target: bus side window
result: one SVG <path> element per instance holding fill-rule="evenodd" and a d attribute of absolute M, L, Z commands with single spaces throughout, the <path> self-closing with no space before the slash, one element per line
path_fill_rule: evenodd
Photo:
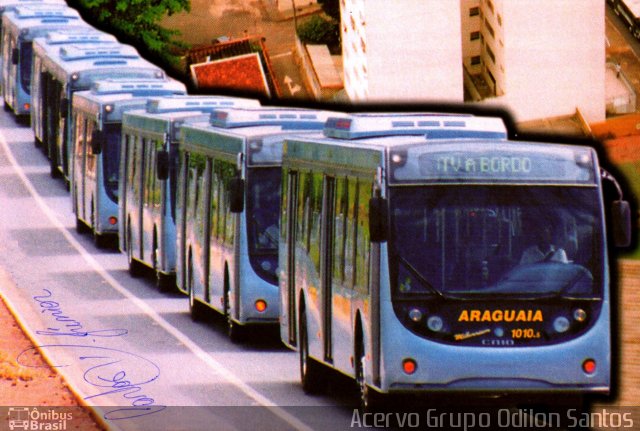
<path fill-rule="evenodd" d="M 162 204 L 162 190 L 163 182 L 158 179 L 157 170 L 157 159 L 158 151 L 163 151 L 163 143 L 160 141 L 156 141 L 154 151 L 154 158 L 153 163 L 151 167 L 152 176 L 153 180 L 153 203 L 155 208 L 160 208 Z"/>
<path fill-rule="evenodd" d="M 85 128 L 84 117 L 81 112 L 76 111 L 75 116 L 75 150 L 76 158 L 79 163 L 83 163 L 81 161 L 83 157 L 84 147 L 84 136 Z"/>
<path fill-rule="evenodd" d="M 369 214 L 368 204 L 372 194 L 373 182 L 369 181 L 364 181 L 359 184 L 358 190 L 357 215 L 356 248 L 356 267 L 356 290 L 367 291 L 369 284 L 368 276 L 369 272 L 370 237 L 368 224 Z"/>
<path fill-rule="evenodd" d="M 359 180 L 351 178 L 348 182 L 348 192 L 347 209 L 346 228 L 345 255 L 345 266 L 344 273 L 346 286 L 351 288 L 355 286 L 356 264 L 355 260 L 356 256 L 356 239 L 357 217 L 358 188 Z"/>
<path fill-rule="evenodd" d="M 232 178 L 236 176 L 236 168 L 234 164 L 226 162 L 224 164 L 224 175 L 225 179 L 224 183 L 224 200 L 225 204 L 224 209 L 225 231 L 225 244 L 232 245 L 235 238 L 234 222 L 235 218 L 231 212 L 230 207 L 230 202 L 229 185 Z"/>
<path fill-rule="evenodd" d="M 337 178 L 336 185 L 336 201 L 334 219 L 334 248 L 333 277 L 336 282 L 344 283 L 345 279 L 345 248 L 347 235 L 346 234 L 346 222 L 348 203 L 348 181 L 347 177 Z"/>
<path fill-rule="evenodd" d="M 86 155 L 86 170 L 87 176 L 91 178 L 95 178 L 96 164 L 96 158 L 92 151 L 92 141 L 93 131 L 95 128 L 95 122 L 86 120 L 86 124 L 85 137 L 85 147 L 84 151 Z"/>
<path fill-rule="evenodd" d="M 322 200 L 323 176 L 321 172 L 312 173 L 312 191 L 310 201 L 310 216 L 309 240 L 309 254 L 318 274 L 320 274 L 320 232 L 321 228 Z"/>
<path fill-rule="evenodd" d="M 300 172 L 299 177 L 299 183 L 302 186 L 298 188 L 298 194 L 297 201 L 298 205 L 297 209 L 297 225 L 295 226 L 296 232 L 296 240 L 297 242 L 296 247 L 301 249 L 308 250 L 307 233 L 308 220 L 307 220 L 309 193 L 310 188 L 308 180 L 310 175 L 306 172 Z"/>
<path fill-rule="evenodd" d="M 210 237 L 214 240 L 218 238 L 220 202 L 219 197 L 219 187 L 220 185 L 219 174 L 217 166 L 214 161 L 214 165 L 212 169 L 211 184 L 211 194 L 210 203 L 211 207 L 210 209 L 211 213 L 210 228 Z"/>

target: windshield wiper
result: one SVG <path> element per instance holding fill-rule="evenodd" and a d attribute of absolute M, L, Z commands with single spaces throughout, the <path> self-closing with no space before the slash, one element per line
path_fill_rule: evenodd
<path fill-rule="evenodd" d="M 446 299 L 450 298 L 442 293 L 431 284 L 416 268 L 403 257 L 399 254 L 396 254 L 397 258 L 403 263 L 416 278 L 433 293 L 437 295 L 438 297 Z"/>

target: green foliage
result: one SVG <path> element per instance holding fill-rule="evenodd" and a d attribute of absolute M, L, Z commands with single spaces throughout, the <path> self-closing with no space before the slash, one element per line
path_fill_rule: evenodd
<path fill-rule="evenodd" d="M 70 6 L 77 8 L 88 22 L 95 26 L 115 35 L 123 42 L 136 46 L 142 53 L 159 59 L 164 62 L 172 63 L 176 60 L 172 54 L 178 49 L 184 48 L 183 44 L 173 39 L 180 32 L 161 27 L 158 23 L 166 15 L 170 15 L 183 11 L 190 11 L 190 0 L 69 0 Z"/>
<path fill-rule="evenodd" d="M 339 46 L 340 40 L 339 25 L 336 21 L 326 19 L 318 15 L 314 15 L 309 19 L 298 26 L 297 30 L 298 36 L 303 44 L 322 44 L 327 45 L 331 48 Z"/>

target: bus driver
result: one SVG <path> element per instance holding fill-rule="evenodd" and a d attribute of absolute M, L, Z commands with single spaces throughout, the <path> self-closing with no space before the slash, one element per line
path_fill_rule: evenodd
<path fill-rule="evenodd" d="M 537 243 L 524 250 L 520 260 L 520 264 L 527 264 L 543 262 L 548 262 L 569 263 L 565 250 L 561 248 L 557 247 L 553 244 L 553 237 L 554 227 L 552 223 L 546 223 L 543 227 L 538 240 Z"/>

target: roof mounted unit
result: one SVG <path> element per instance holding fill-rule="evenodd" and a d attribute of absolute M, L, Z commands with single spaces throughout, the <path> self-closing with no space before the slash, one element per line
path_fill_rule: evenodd
<path fill-rule="evenodd" d="M 178 96 L 168 98 L 150 99 L 147 103 L 146 109 L 148 113 L 156 113 L 186 111 L 211 111 L 214 109 L 234 107 L 260 107 L 259 100 L 221 96 Z"/>
<path fill-rule="evenodd" d="M 175 80 L 147 80 L 107 79 L 94 82 L 91 89 L 92 94 L 114 94 L 118 93 L 145 94 L 158 92 L 168 94 L 186 94 L 186 88 L 184 84 Z"/>
<path fill-rule="evenodd" d="M 420 113 L 410 114 L 384 114 L 357 114 L 341 118 L 329 118 L 323 131 L 326 137 L 351 140 L 364 138 L 407 135 L 426 135 L 427 139 L 457 139 L 469 138 L 492 139 L 507 139 L 507 130 L 501 118 L 491 117 L 478 117 L 469 115 Z"/>
<path fill-rule="evenodd" d="M 89 28 L 89 30 L 69 32 L 51 32 L 46 35 L 46 43 L 49 45 L 67 44 L 78 43 L 102 43 L 109 42 L 118 43 L 117 39 L 112 35 L 103 32 L 99 32 L 94 29 Z"/>
<path fill-rule="evenodd" d="M 20 19 L 45 18 L 74 18 L 79 19 L 80 17 L 79 13 L 74 9 L 70 8 L 65 5 L 51 4 L 29 4 L 24 6 L 20 6 L 15 9 L 15 15 Z"/>
<path fill-rule="evenodd" d="M 102 46 L 98 45 L 94 46 L 73 45 L 62 47 L 60 49 L 60 55 L 61 59 L 68 61 L 83 60 L 96 58 L 100 59 L 105 58 L 117 58 L 121 59 L 134 58 L 139 58 L 139 55 L 136 49 L 128 45 L 119 45 L 108 45 Z"/>
<path fill-rule="evenodd" d="M 223 128 L 231 128 L 255 126 L 280 126 L 285 129 L 318 129 L 323 127 L 328 118 L 336 115 L 335 112 L 304 109 L 270 108 L 272 109 L 218 109 L 211 113 L 210 125 Z"/>

